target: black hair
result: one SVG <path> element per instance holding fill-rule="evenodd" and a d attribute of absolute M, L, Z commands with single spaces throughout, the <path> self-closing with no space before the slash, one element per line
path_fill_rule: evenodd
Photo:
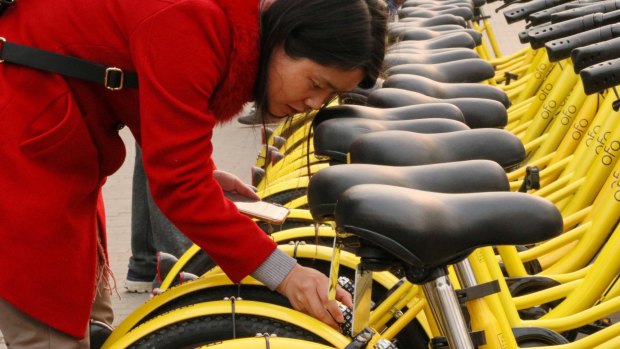
<path fill-rule="evenodd" d="M 368 87 L 373 86 L 381 71 L 384 56 L 387 19 L 387 10 L 383 0 L 277 0 L 261 13 L 261 44 L 258 76 L 254 91 L 257 112 L 264 112 L 267 104 L 266 98 L 269 62 L 275 49 L 281 46 L 290 58 L 307 58 L 323 66 L 346 70 L 361 68 L 364 72 L 364 78 L 359 87 Z"/>

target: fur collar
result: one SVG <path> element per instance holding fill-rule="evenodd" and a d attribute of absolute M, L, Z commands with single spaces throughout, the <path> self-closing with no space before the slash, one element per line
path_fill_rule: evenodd
<path fill-rule="evenodd" d="M 211 99 L 211 110 L 215 115 L 218 122 L 225 122 L 231 120 L 242 108 L 244 103 L 251 101 L 253 97 L 253 90 L 257 75 L 258 67 L 260 33 L 259 24 L 259 0 L 218 0 L 219 5 L 227 15 L 231 24 L 233 41 L 228 74 Z"/>

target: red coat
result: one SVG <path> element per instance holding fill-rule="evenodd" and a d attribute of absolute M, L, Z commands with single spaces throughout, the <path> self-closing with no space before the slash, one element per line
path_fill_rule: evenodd
<path fill-rule="evenodd" d="M 109 91 L 99 85 L 14 65 L 0 63 L 0 296 L 33 317 L 75 337 L 82 337 L 85 332 L 95 289 L 97 197 L 105 178 L 116 171 L 124 161 L 125 149 L 117 131 L 118 126 L 127 125 L 142 146 L 145 165 L 154 199 L 175 225 L 212 256 L 233 280 L 237 281 L 249 274 L 274 250 L 275 244 L 249 219 L 239 214 L 232 203 L 224 199 L 221 189 L 213 177 L 211 136 L 215 123 L 230 119 L 251 97 L 257 69 L 258 45 L 258 0 L 55 0 L 30 0 L 19 2 L 0 17 L 0 35 L 8 41 L 74 56 L 138 72 L 139 90 Z"/>

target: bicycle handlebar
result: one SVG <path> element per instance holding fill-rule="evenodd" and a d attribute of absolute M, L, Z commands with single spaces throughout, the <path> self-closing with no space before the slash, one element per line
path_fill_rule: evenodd
<path fill-rule="evenodd" d="M 498 13 L 505 8 L 517 3 L 521 3 L 528 2 L 528 0 L 504 0 L 504 4 L 500 5 L 499 7 L 495 9 L 495 12 Z"/>
<path fill-rule="evenodd" d="M 580 71 L 580 76 L 582 80 L 584 88 L 586 94 L 591 95 L 589 94 L 597 93 L 620 84 L 620 59 L 614 59 L 588 67 Z"/>
<path fill-rule="evenodd" d="M 549 22 L 551 19 L 552 14 L 577 8 L 588 6 L 595 2 L 599 0 L 578 0 L 563 4 L 546 9 L 533 13 L 527 17 L 532 25 L 540 25 Z"/>
<path fill-rule="evenodd" d="M 509 24 L 525 19 L 531 14 L 546 9 L 568 2 L 570 0 L 534 0 L 512 10 L 504 12 L 504 16 L 506 20 Z"/>
<path fill-rule="evenodd" d="M 524 30 L 520 32 L 519 31 L 518 36 L 520 43 L 525 44 L 529 43 L 530 38 L 529 37 L 528 30 Z"/>
<path fill-rule="evenodd" d="M 601 27 L 605 25 L 617 23 L 620 19 L 620 11 L 615 11 L 613 12 L 604 14 L 600 13 L 590 14 L 580 18 L 576 18 L 562 22 L 533 28 L 528 31 L 529 42 L 532 48 L 537 49 L 542 47 L 549 41 L 580 33 L 592 29 Z"/>
<path fill-rule="evenodd" d="M 582 70 L 590 66 L 610 60 L 620 58 L 620 38 L 617 38 L 574 49 L 571 53 L 571 59 L 573 63 L 575 73 L 578 73 Z"/>
<path fill-rule="evenodd" d="M 547 42 L 545 45 L 546 50 L 550 61 L 558 61 L 570 57 L 571 51 L 576 48 L 615 38 L 620 36 L 620 24 L 613 24 L 590 30 L 579 34 L 578 34 L 565 37 Z"/>
<path fill-rule="evenodd" d="M 604 1 L 594 4 L 582 7 L 572 9 L 555 13 L 551 15 L 550 19 L 552 23 L 556 23 L 588 15 L 594 13 L 605 13 L 613 11 L 620 9 L 620 0 L 607 0 L 609 1 Z"/>

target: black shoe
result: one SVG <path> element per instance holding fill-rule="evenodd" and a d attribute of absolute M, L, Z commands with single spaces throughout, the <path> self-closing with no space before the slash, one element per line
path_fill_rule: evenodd
<path fill-rule="evenodd" d="M 153 288 L 153 283 L 155 279 L 155 275 L 146 275 L 138 274 L 129 270 L 127 276 L 125 283 L 125 288 L 127 292 L 134 293 L 150 293 Z"/>

